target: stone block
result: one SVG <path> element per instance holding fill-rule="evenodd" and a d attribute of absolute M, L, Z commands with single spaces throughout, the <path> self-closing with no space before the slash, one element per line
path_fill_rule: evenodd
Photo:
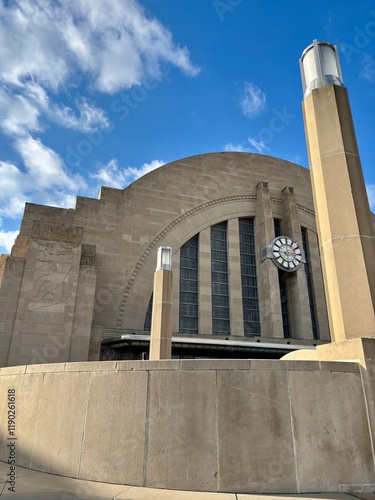
<path fill-rule="evenodd" d="M 217 453 L 216 390 L 216 376 L 215 371 L 210 372 L 204 371 L 185 372 L 179 371 L 159 372 L 155 371 L 149 373 L 149 410 L 146 430 L 148 447 L 145 468 L 145 486 L 149 487 L 194 490 L 199 491 L 210 490 L 217 491 Z"/>
<path fill-rule="evenodd" d="M 9 375 L 25 373 L 27 368 L 27 366 L 25 365 L 22 365 L 18 366 L 12 366 L 0 368 L 0 376 L 5 375 Z"/>
<path fill-rule="evenodd" d="M 352 483 L 368 483 L 374 481 L 374 466 L 369 433 L 365 402 L 363 396 L 361 380 L 359 375 L 351 373 L 319 372 L 289 372 L 289 389 L 293 427 L 298 492 L 336 491 L 338 485 L 347 483 L 350 476 Z"/>
<path fill-rule="evenodd" d="M 181 370 L 226 370 L 230 369 L 237 370 L 249 370 L 251 361 L 246 359 L 209 359 L 205 360 L 197 359 L 185 359 L 181 361 Z"/>
<path fill-rule="evenodd" d="M 26 467 L 30 467 L 32 452 L 35 445 L 35 434 L 38 416 L 39 400 L 39 396 L 42 388 L 43 378 L 42 374 L 37 374 L 30 376 L 21 374 L 12 376 L 0 376 L 0 388 L 1 392 L 0 401 L 0 409 L 1 415 L 8 415 L 8 390 L 15 390 L 15 425 L 14 436 L 16 439 L 16 452 L 17 464 Z M 11 437 L 8 431 L 8 419 L 3 418 L 0 427 L 0 431 L 1 435 L 7 438 Z M 3 441 L 0 450 L 0 460 L 8 461 L 9 455 L 9 451 L 5 443 L 9 441 Z"/>
<path fill-rule="evenodd" d="M 73 477 L 77 477 L 79 472 L 84 424 L 85 424 L 89 377 L 89 373 L 46 373 L 40 395 L 39 408 L 32 454 L 30 467 L 39 470 L 51 473 L 56 473 Z"/>
<path fill-rule="evenodd" d="M 82 448 L 82 458 L 79 477 L 87 480 L 110 482 L 122 484 L 142 484 L 143 480 L 146 412 L 147 382 L 147 372 L 102 372 L 91 373 L 85 432 Z"/>
<path fill-rule="evenodd" d="M 116 366 L 116 361 L 96 361 L 98 362 L 92 361 L 94 362 L 73 362 L 65 364 L 65 372 L 88 372 L 107 371 L 111 371 L 115 370 Z"/>
<path fill-rule="evenodd" d="M 252 370 L 247 372 L 229 371 L 217 371 L 218 397 L 219 469 L 219 491 L 231 491 L 242 492 L 255 491 L 261 493 L 281 492 L 286 493 L 296 491 L 296 475 L 294 459 L 292 430 L 290 418 L 287 374 L 273 370 L 268 371 Z"/>
<path fill-rule="evenodd" d="M 65 370 L 65 363 L 50 363 L 48 364 L 43 364 L 27 365 L 26 368 L 26 373 L 37 373 L 64 372 Z"/>

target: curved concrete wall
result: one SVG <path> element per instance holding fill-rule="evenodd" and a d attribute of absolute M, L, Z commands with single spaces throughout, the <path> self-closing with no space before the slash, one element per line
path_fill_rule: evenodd
<path fill-rule="evenodd" d="M 8 389 L 16 389 L 16 456 L 18 465 L 65 476 L 97 481 L 161 488 L 231 492 L 275 492 L 279 493 L 339 491 L 344 485 L 353 484 L 375 483 L 371 432 L 375 423 L 374 384 L 375 365 L 365 370 L 356 363 L 339 362 L 239 360 L 172 360 L 164 361 L 68 363 L 12 367 L 0 369 L 0 415 L 7 415 Z M 0 459 L 7 462 L 9 455 L 9 435 L 7 422 L 4 417 L 1 421 Z"/>

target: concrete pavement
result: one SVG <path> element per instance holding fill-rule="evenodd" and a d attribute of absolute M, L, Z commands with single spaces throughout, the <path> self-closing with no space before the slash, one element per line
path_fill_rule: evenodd
<path fill-rule="evenodd" d="M 16 466 L 16 480 L 15 492 L 8 489 L 11 485 L 7 482 L 9 471 L 9 465 L 0 461 L 0 498 L 16 500 L 260 500 L 296 499 L 345 500 L 352 500 L 359 498 L 365 500 L 375 500 L 375 494 L 368 494 L 356 493 L 355 496 L 345 493 L 318 494 L 282 495 L 254 495 L 238 493 L 218 493 L 196 492 L 154 489 L 87 481 L 58 476 L 31 470 Z"/>

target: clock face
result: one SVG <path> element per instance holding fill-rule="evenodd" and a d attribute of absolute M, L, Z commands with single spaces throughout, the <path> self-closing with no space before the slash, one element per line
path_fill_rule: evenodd
<path fill-rule="evenodd" d="M 272 259 L 276 266 L 285 271 L 291 272 L 298 270 L 302 263 L 302 252 L 299 246 L 295 241 L 288 237 L 281 236 L 274 239 L 271 244 L 272 246 Z"/>

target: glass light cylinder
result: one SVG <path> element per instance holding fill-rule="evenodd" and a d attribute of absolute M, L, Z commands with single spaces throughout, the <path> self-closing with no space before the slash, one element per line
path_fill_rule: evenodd
<path fill-rule="evenodd" d="M 305 97 L 314 89 L 323 86 L 331 84 L 343 86 L 342 76 L 340 64 L 338 57 L 337 47 L 325 42 L 314 40 L 312 44 L 305 49 L 300 60 L 300 65 L 304 96 Z"/>
<path fill-rule="evenodd" d="M 172 271 L 172 248 L 170 247 L 162 246 L 158 248 L 157 259 L 157 265 L 156 270 L 165 270 Z"/>

